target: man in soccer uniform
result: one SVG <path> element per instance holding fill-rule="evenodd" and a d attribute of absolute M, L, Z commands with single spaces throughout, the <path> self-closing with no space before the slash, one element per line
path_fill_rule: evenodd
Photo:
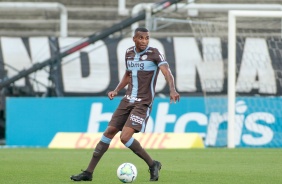
<path fill-rule="evenodd" d="M 126 86 L 128 87 L 125 94 L 118 107 L 114 113 L 110 122 L 99 143 L 97 144 L 87 169 L 80 174 L 71 176 L 71 179 L 75 181 L 92 181 L 92 175 L 96 166 L 103 155 L 107 150 L 113 137 L 120 131 L 121 131 L 120 139 L 123 144 L 130 149 L 147 163 L 150 171 L 150 181 L 158 181 L 159 177 L 159 172 L 162 166 L 160 162 L 153 160 L 150 156 L 142 147 L 138 141 L 133 138 L 133 134 L 139 132 L 145 132 L 146 125 L 150 114 L 153 101 L 155 94 L 155 87 L 159 70 L 161 70 L 169 86 L 170 92 L 170 98 L 171 102 L 178 102 L 180 97 L 175 89 L 174 78 L 171 72 L 168 64 L 163 54 L 160 53 L 157 48 L 149 47 L 149 31 L 145 28 L 136 28 L 133 40 L 135 42 L 135 46 L 131 47 L 126 50 L 125 58 L 126 70 L 122 79 L 114 91 L 108 92 L 108 97 L 112 100 L 118 93 L 122 89 Z"/>

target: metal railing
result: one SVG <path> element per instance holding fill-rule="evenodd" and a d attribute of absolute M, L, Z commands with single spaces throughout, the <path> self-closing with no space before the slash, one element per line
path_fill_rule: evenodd
<path fill-rule="evenodd" d="M 175 4 L 169 7 L 166 11 L 170 11 L 181 10 L 183 14 L 184 13 L 187 13 L 187 16 L 194 16 L 192 17 L 198 16 L 199 11 L 206 12 L 227 12 L 230 10 L 278 10 L 282 11 L 282 5 L 278 4 L 197 4 L 190 0 L 188 0 L 188 3 L 181 3 Z M 156 28 L 157 26 L 156 24 L 157 20 L 171 22 L 190 22 L 186 20 L 182 21 L 178 19 L 168 18 L 163 17 L 161 19 L 153 17 L 151 11 L 153 3 L 141 3 L 134 6 L 131 13 L 132 15 L 133 16 L 141 11 L 145 10 L 146 14 L 145 22 L 146 26 L 150 31 L 153 27 Z M 132 34 L 133 34 L 135 29 L 139 26 L 138 22 L 135 23 L 131 25 Z"/>

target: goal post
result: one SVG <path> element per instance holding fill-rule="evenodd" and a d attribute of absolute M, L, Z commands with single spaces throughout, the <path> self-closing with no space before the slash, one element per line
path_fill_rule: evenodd
<path fill-rule="evenodd" d="M 235 114 L 236 92 L 236 19 L 239 17 L 253 17 L 260 18 L 258 17 L 271 18 L 282 18 L 282 11 L 256 11 L 236 10 L 230 10 L 228 14 L 228 117 L 227 138 L 227 147 L 230 148 L 235 148 Z"/>

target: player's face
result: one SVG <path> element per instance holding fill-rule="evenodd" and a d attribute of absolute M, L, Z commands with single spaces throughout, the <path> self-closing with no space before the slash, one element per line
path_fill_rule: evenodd
<path fill-rule="evenodd" d="M 148 45 L 149 41 L 149 32 L 142 32 L 138 31 L 133 38 L 133 40 L 135 43 L 136 50 L 137 52 L 141 52 L 141 51 L 145 50 Z"/>

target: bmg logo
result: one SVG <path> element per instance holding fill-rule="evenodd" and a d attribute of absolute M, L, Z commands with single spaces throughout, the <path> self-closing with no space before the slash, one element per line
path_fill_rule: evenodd
<path fill-rule="evenodd" d="M 145 63 L 141 62 L 128 61 L 127 64 L 128 68 L 133 69 L 145 70 L 144 69 L 144 64 Z"/>

